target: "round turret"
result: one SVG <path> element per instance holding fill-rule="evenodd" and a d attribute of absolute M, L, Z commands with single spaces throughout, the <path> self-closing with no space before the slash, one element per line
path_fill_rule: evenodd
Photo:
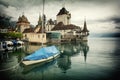
<path fill-rule="evenodd" d="M 26 18 L 23 14 L 21 17 L 19 15 L 18 22 L 18 23 L 25 22 L 25 23 L 29 23 L 28 18 L 27 20 L 27 16 Z"/>

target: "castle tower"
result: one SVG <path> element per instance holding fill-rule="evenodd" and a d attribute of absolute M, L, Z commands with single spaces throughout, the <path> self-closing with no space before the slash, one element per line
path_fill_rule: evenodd
<path fill-rule="evenodd" d="M 42 17 L 43 24 L 43 28 L 45 28 L 46 24 L 46 15 L 44 13 Z"/>
<path fill-rule="evenodd" d="M 82 34 L 86 36 L 89 35 L 89 30 L 87 29 L 86 18 L 84 21 L 84 26 L 82 32 Z"/>
<path fill-rule="evenodd" d="M 55 25 L 55 22 L 51 19 L 50 18 L 47 22 L 46 29 L 46 31 L 51 31 Z"/>
<path fill-rule="evenodd" d="M 24 16 L 24 13 L 21 17 L 20 15 L 17 22 L 16 29 L 17 31 L 22 33 L 25 29 L 30 28 L 30 23 L 27 18 L 27 17 Z"/>
<path fill-rule="evenodd" d="M 57 23 L 62 22 L 63 22 L 64 25 L 66 25 L 70 24 L 71 17 L 71 13 L 70 15 L 69 11 L 66 10 L 64 6 L 59 12 L 57 15 Z"/>
<path fill-rule="evenodd" d="M 43 16 L 42 14 L 42 18 L 40 14 L 39 17 L 38 23 L 35 28 L 34 31 L 35 32 L 39 32 L 43 33 L 47 30 L 45 30 L 46 24 L 46 15 L 44 14 Z"/>
<path fill-rule="evenodd" d="M 34 31 L 35 32 L 37 33 L 38 32 L 41 27 L 42 29 L 42 19 L 40 14 L 39 16 L 38 23 L 35 28 Z"/>
<path fill-rule="evenodd" d="M 84 26 L 82 32 L 83 40 L 87 41 L 87 37 L 89 34 L 89 30 L 87 29 L 86 18 L 84 21 Z"/>
<path fill-rule="evenodd" d="M 38 25 L 42 26 L 42 19 L 40 14 L 39 16 Z"/>

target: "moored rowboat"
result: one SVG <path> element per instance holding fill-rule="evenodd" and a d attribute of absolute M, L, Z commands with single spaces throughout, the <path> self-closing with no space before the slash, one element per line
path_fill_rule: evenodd
<path fill-rule="evenodd" d="M 30 55 L 25 57 L 22 62 L 24 65 L 30 65 L 38 63 L 46 62 L 55 58 L 59 56 L 60 53 L 55 46 L 52 46 L 48 47 L 44 47 L 36 51 Z"/>

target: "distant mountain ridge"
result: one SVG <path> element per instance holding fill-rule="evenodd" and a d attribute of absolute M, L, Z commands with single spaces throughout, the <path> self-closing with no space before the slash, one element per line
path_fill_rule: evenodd
<path fill-rule="evenodd" d="M 116 33 L 118 32 L 114 33 L 91 33 L 89 37 L 120 37 L 120 33 Z"/>

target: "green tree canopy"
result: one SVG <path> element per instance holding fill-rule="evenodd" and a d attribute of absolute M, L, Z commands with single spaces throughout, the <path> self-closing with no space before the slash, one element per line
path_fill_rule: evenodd
<path fill-rule="evenodd" d="M 6 33 L 0 33 L 0 36 L 3 38 L 15 38 L 13 39 L 18 38 L 22 38 L 22 33 L 16 32 L 10 32 Z"/>

